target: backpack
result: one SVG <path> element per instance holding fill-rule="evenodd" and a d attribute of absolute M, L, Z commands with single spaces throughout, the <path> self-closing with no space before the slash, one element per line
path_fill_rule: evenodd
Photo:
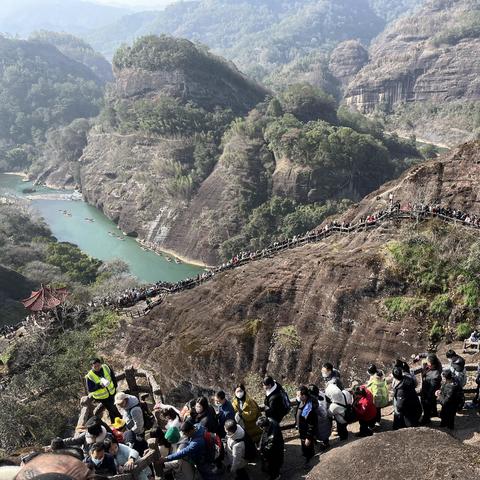
<path fill-rule="evenodd" d="M 451 370 L 457 382 L 462 389 L 464 388 L 467 382 L 467 377 L 465 371 L 458 371 L 453 368 L 449 369 Z"/>
<path fill-rule="evenodd" d="M 140 409 L 141 407 L 144 423 L 144 430 L 148 430 L 152 429 L 155 423 L 155 418 L 154 416 L 149 410 L 147 403 L 143 401 L 140 401 L 139 403 Z"/>
<path fill-rule="evenodd" d="M 223 459 L 224 452 L 223 445 L 221 438 L 217 434 L 209 432 L 206 429 L 203 436 L 206 446 L 206 459 L 208 463 L 214 463 L 215 461 Z"/>
<path fill-rule="evenodd" d="M 245 450 L 244 459 L 248 462 L 253 461 L 256 459 L 257 453 L 257 449 L 255 444 L 250 436 L 245 431 L 245 435 L 243 439 L 238 439 L 233 442 L 235 444 L 239 443 L 243 441 L 245 445 Z"/>
<path fill-rule="evenodd" d="M 291 405 L 290 400 L 287 393 L 282 386 L 281 388 L 280 386 L 280 391 L 282 398 L 284 406 L 284 416 L 288 414 L 289 413 L 291 409 Z"/>
<path fill-rule="evenodd" d="M 347 424 L 355 423 L 357 419 L 356 416 L 353 406 L 347 402 L 347 399 L 344 392 L 342 390 L 342 394 L 343 396 L 345 401 L 345 405 L 340 405 L 344 407 L 345 407 L 345 412 L 343 416 Z"/>

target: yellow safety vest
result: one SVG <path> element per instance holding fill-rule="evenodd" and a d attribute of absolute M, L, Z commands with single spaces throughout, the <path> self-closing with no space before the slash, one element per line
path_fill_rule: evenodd
<path fill-rule="evenodd" d="M 105 364 L 103 364 L 102 367 L 105 375 L 105 379 L 110 382 L 108 386 L 92 392 L 92 396 L 95 400 L 99 400 L 106 399 L 115 394 L 116 390 L 111 377 L 111 371 L 109 367 Z M 100 381 L 101 377 L 100 377 L 91 369 L 85 377 L 85 378 L 90 380 L 96 384 L 101 385 Z"/>

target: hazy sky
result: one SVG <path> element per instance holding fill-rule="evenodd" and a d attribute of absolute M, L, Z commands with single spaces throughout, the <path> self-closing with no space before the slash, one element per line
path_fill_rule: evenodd
<path fill-rule="evenodd" d="M 135 8 L 140 8 L 147 7 L 152 8 L 159 7 L 163 7 L 168 4 L 173 3 L 178 0 L 92 0 L 96 3 L 110 5 L 114 5 Z"/>

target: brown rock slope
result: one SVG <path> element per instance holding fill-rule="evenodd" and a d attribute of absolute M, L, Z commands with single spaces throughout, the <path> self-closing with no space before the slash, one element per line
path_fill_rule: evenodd
<path fill-rule="evenodd" d="M 446 479 L 469 480 L 480 476 L 480 465 L 478 461 L 478 448 L 465 445 L 446 433 L 426 428 L 416 428 L 398 431 L 380 433 L 371 437 L 354 442 L 339 448 L 333 449 L 321 457 L 319 465 L 307 476 L 307 480 L 337 480 L 343 478 L 359 478 L 373 480 L 397 479 L 414 480 Z"/>
<path fill-rule="evenodd" d="M 369 52 L 370 61 L 356 76 L 347 89 L 345 96 L 346 103 L 366 113 L 370 113 L 378 107 L 391 114 L 391 126 L 406 132 L 415 133 L 422 138 L 454 145 L 471 138 L 472 130 L 476 127 L 475 104 L 480 98 L 480 83 L 478 79 L 480 71 L 479 5 L 477 0 L 428 0 L 421 9 L 410 16 L 399 19 L 386 29 L 372 45 Z"/>
<path fill-rule="evenodd" d="M 274 373 L 287 383 L 319 381 L 321 363 L 327 360 L 339 363 L 347 381 L 364 375 L 364 370 L 369 362 L 387 365 L 398 356 L 406 357 L 426 348 L 429 324 L 412 315 L 399 320 L 387 321 L 382 301 L 384 297 L 404 294 L 407 286 L 390 275 L 385 250 L 386 242 L 408 236 L 414 226 L 407 222 L 391 222 L 376 229 L 347 236 L 338 235 L 321 242 L 290 250 L 274 257 L 255 261 L 244 267 L 219 274 L 212 280 L 192 290 L 171 296 L 142 320 L 134 320 L 123 325 L 113 348 L 119 355 L 156 372 L 167 392 L 183 382 L 189 382 L 202 387 L 225 387 L 252 374 Z M 405 187 L 405 198 L 414 198 L 411 192 L 423 185 L 437 184 L 437 171 L 444 171 L 443 188 L 436 191 L 435 199 L 480 212 L 475 194 L 467 189 L 461 194 L 463 182 L 475 185 L 480 178 L 479 161 L 480 144 L 465 145 L 455 154 L 412 170 L 399 180 L 380 190 L 379 194 L 402 184 L 411 176 L 412 185 Z M 378 207 L 377 195 L 373 194 L 348 214 L 356 218 L 369 205 L 373 211 Z M 458 193 L 451 198 L 450 194 L 458 188 Z"/>

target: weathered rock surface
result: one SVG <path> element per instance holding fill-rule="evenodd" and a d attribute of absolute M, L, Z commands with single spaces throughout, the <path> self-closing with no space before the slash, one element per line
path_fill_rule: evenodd
<path fill-rule="evenodd" d="M 334 49 L 330 57 L 329 68 L 332 73 L 341 83 L 342 87 L 347 86 L 353 78 L 368 62 L 369 58 L 367 49 L 358 41 L 354 40 L 350 40 L 341 43 Z"/>
<path fill-rule="evenodd" d="M 379 189 L 367 196 L 353 209 L 348 211 L 343 218 L 347 221 L 353 221 L 368 214 L 373 211 L 380 210 L 388 205 L 390 193 L 393 193 L 395 201 L 400 201 L 402 205 L 413 203 L 435 204 L 440 203 L 445 206 L 480 215 L 480 193 L 477 187 L 480 177 L 480 141 L 464 144 L 441 158 L 424 163 L 406 171 L 399 179 L 387 183 Z"/>
<path fill-rule="evenodd" d="M 345 102 L 365 113 L 371 113 L 378 107 L 396 112 L 401 105 L 408 111 L 398 111 L 401 118 L 391 120 L 398 123 L 398 128 L 411 131 L 420 137 L 455 145 L 470 138 L 475 127 L 468 113 L 470 103 L 480 100 L 480 84 L 479 80 L 480 66 L 480 39 L 464 26 L 471 21 L 472 15 L 478 15 L 478 2 L 474 0 L 429 0 L 420 10 L 391 24 L 374 42 L 369 51 L 370 61 L 355 77 L 348 87 L 345 96 Z"/>
<path fill-rule="evenodd" d="M 398 478 L 422 480 L 439 479 L 446 479 L 469 480 L 476 477 L 480 474 L 480 467 L 478 463 L 478 448 L 463 444 L 448 434 L 440 431 L 426 428 L 409 429 L 380 433 L 368 438 L 356 441 L 342 447 L 338 447 L 321 456 L 320 462 L 308 476 L 306 480 L 337 480 L 341 478 L 367 478 L 371 480 L 381 480 Z"/>
<path fill-rule="evenodd" d="M 364 379 L 364 370 L 370 362 L 387 367 L 395 358 L 409 356 L 427 347 L 429 326 L 413 316 L 388 322 L 381 301 L 388 296 L 404 295 L 406 287 L 390 275 L 385 255 L 385 244 L 392 240 L 404 238 L 415 227 L 410 223 L 392 222 L 375 229 L 348 236 L 337 235 L 325 241 L 290 250 L 272 258 L 262 259 L 237 269 L 219 274 L 212 280 L 192 290 L 171 296 L 139 323 L 125 324 L 111 348 L 138 365 L 147 366 L 156 372 L 166 391 L 184 382 L 211 388 L 225 387 L 230 378 L 232 384 L 252 374 L 272 373 L 286 383 L 319 382 L 321 363 L 328 360 L 339 364 L 347 382 L 357 378 Z M 432 194 L 424 198 L 480 212 L 477 194 L 468 188 L 477 184 L 480 178 L 480 143 L 473 143 L 460 148 L 457 153 L 411 170 L 396 182 L 392 182 L 367 198 L 345 216 L 351 218 L 383 208 L 376 198 L 397 187 L 397 198 L 414 199 L 412 192 L 425 186 Z M 442 183 L 438 181 L 438 171 L 444 171 Z"/>

